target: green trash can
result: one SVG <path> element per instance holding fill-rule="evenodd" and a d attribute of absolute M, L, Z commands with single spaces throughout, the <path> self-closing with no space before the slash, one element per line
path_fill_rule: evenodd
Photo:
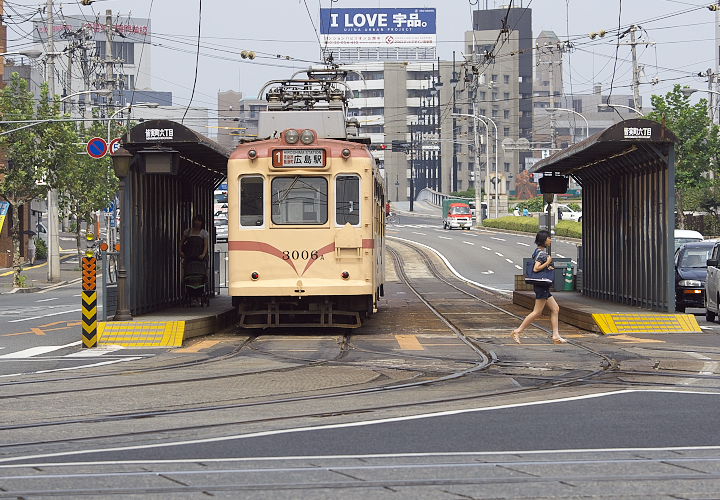
<path fill-rule="evenodd" d="M 570 291 L 574 290 L 574 281 L 573 266 L 572 262 L 567 262 L 563 273 L 564 277 L 562 291 Z"/>

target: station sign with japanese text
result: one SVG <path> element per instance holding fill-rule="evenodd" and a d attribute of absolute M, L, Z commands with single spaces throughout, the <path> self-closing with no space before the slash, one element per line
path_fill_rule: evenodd
<path fill-rule="evenodd" d="M 624 139 L 652 139 L 652 127 L 624 127 Z"/>
<path fill-rule="evenodd" d="M 336 47 L 359 45 L 368 47 L 389 46 L 436 46 L 436 9 L 432 8 L 333 8 L 320 10 L 320 18 L 322 41 L 325 46 Z"/>

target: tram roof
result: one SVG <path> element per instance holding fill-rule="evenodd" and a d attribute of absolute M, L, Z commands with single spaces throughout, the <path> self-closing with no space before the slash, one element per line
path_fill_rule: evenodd
<path fill-rule="evenodd" d="M 677 138 L 670 129 L 656 121 L 641 118 L 622 121 L 582 141 L 560 151 L 538 162 L 530 169 L 531 173 L 539 172 L 556 173 L 582 177 L 586 174 L 599 174 L 608 173 L 617 168 L 627 170 L 629 165 L 639 165 L 658 159 L 658 153 L 665 155 L 666 146 L 677 142 Z"/>

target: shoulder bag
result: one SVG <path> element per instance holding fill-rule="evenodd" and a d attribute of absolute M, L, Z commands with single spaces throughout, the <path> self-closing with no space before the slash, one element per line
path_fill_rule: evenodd
<path fill-rule="evenodd" d="M 532 255 L 532 259 L 526 263 L 524 271 L 524 279 L 527 284 L 536 285 L 551 285 L 554 280 L 554 270 L 546 268 L 538 272 L 534 271 L 534 265 L 540 249 L 536 249 Z"/>

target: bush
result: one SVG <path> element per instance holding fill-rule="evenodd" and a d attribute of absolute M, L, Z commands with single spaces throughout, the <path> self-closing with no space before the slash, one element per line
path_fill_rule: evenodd
<path fill-rule="evenodd" d="M 557 223 L 555 230 L 557 236 L 563 236 L 573 238 L 582 238 L 582 223 L 568 220 L 562 220 Z"/>
<path fill-rule="evenodd" d="M 38 237 L 35 237 L 36 251 L 36 259 L 46 260 L 48 252 L 47 245 L 44 240 Z"/>
<path fill-rule="evenodd" d="M 545 206 L 542 195 L 531 199 L 518 202 L 516 206 L 521 212 L 526 208 L 527 208 L 529 212 L 542 212 Z"/>
<path fill-rule="evenodd" d="M 451 195 L 452 197 L 465 198 L 475 198 L 475 192 L 474 188 L 472 188 L 465 191 L 460 191 L 452 192 Z"/>
<path fill-rule="evenodd" d="M 539 229 L 539 223 L 538 218 L 534 217 L 511 216 L 507 216 L 496 219 L 486 219 L 482 222 L 485 227 L 489 227 L 501 229 L 505 229 L 523 232 L 536 233 Z M 558 223 L 555 229 L 555 235 L 573 238 L 582 238 L 582 223 L 566 220 Z"/>
<path fill-rule="evenodd" d="M 485 219 L 483 222 L 483 226 L 532 233 L 539 231 L 539 223 L 537 217 L 507 216 L 505 217 L 501 217 L 497 219 Z"/>

